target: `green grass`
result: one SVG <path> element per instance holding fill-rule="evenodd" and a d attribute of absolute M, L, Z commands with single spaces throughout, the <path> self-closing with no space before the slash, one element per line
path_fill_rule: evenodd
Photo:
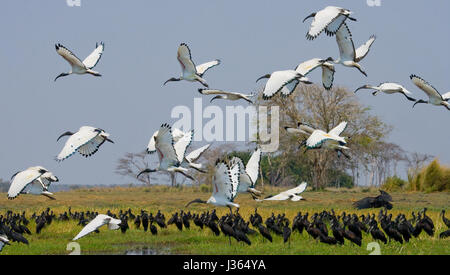
<path fill-rule="evenodd" d="M 228 238 L 221 235 L 217 237 L 208 229 L 200 230 L 191 221 L 191 229 L 180 232 L 173 224 L 166 229 L 158 229 L 158 235 L 154 236 L 142 229 L 136 230 L 132 221 L 129 221 L 130 229 L 124 234 L 119 231 L 112 231 L 102 227 L 99 234 L 93 233 L 77 241 L 80 245 L 82 254 L 122 254 L 129 250 L 147 248 L 159 254 L 332 254 L 359 254 L 366 255 L 370 253 L 366 248 L 372 238 L 364 233 L 362 248 L 347 242 L 342 246 L 331 246 L 315 241 L 305 232 L 301 235 L 297 233 L 292 234 L 290 246 L 283 244 L 282 238 L 273 234 L 273 244 L 258 235 L 250 236 L 253 245 L 249 247 L 232 239 L 231 247 Z M 196 198 L 208 199 L 209 194 L 196 187 L 176 189 L 162 186 L 148 187 L 96 189 L 86 189 L 55 193 L 57 200 L 52 202 L 45 197 L 22 195 L 12 201 L 8 201 L 5 194 L 0 194 L 0 213 L 4 214 L 8 209 L 16 212 L 26 210 L 29 217 L 33 212 L 39 213 L 49 207 L 58 215 L 71 207 L 73 212 L 90 210 L 105 213 L 109 209 L 116 214 L 120 209 L 126 210 L 130 207 L 135 215 L 142 209 L 155 213 L 160 209 L 169 220 L 172 212 L 182 210 L 187 202 Z M 450 254 L 450 239 L 440 240 L 437 234 L 447 229 L 439 217 L 440 210 L 448 208 L 450 193 L 392 193 L 394 208 L 390 211 L 394 216 L 401 212 L 410 217 L 410 213 L 428 207 L 427 214 L 435 221 L 436 233 L 434 238 L 422 233 L 420 237 L 402 245 L 393 242 L 387 245 L 381 244 L 381 254 L 426 254 Z M 311 213 L 333 208 L 338 213 L 343 211 L 360 214 L 376 213 L 380 210 L 356 210 L 352 208 L 351 203 L 363 197 L 377 195 L 377 190 L 357 189 L 342 189 L 317 192 L 305 192 L 304 197 L 308 200 L 299 202 L 269 202 L 259 203 L 254 201 L 247 195 L 239 195 L 235 201 L 241 205 L 240 214 L 247 219 L 256 207 L 265 220 L 271 213 L 285 213 L 291 220 L 299 211 Z M 74 221 L 66 222 L 59 222 L 55 220 L 51 225 L 44 228 L 41 234 L 28 236 L 29 245 L 14 243 L 10 246 L 5 247 L 1 254 L 68 254 L 67 245 L 81 229 Z M 188 210 L 192 212 L 201 212 L 214 209 L 208 205 L 191 205 Z M 264 191 L 267 195 L 280 190 L 266 187 Z M 227 213 L 229 209 L 217 208 L 219 215 Z M 35 224 L 33 220 L 29 225 L 30 231 L 35 232 Z"/>

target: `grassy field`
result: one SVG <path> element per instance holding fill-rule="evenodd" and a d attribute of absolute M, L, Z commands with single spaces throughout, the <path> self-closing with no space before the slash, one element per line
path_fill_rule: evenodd
<path fill-rule="evenodd" d="M 264 254 L 359 254 L 366 255 L 370 253 L 367 249 L 367 245 L 373 239 L 364 233 L 362 248 L 347 242 L 342 246 L 331 246 L 315 241 L 305 232 L 301 235 L 297 233 L 292 234 L 290 246 L 283 244 L 282 238 L 273 234 L 274 239 L 273 243 L 265 242 L 260 235 L 250 236 L 252 243 L 251 247 L 233 240 L 230 247 L 228 238 L 222 235 L 215 237 L 208 228 L 201 230 L 191 222 L 191 229 L 180 232 L 174 225 L 162 230 L 158 227 L 158 236 L 152 236 L 150 232 L 135 229 L 133 222 L 129 221 L 130 229 L 124 234 L 119 231 L 110 231 L 106 228 L 101 228 L 99 234 L 93 233 L 79 240 L 81 254 L 123 254 L 130 250 L 148 249 L 151 253 L 164 254 L 249 254 L 253 255 Z M 183 209 L 187 202 L 196 198 L 208 199 L 210 193 L 201 191 L 198 187 L 173 188 L 162 186 L 149 187 L 85 189 L 55 193 L 57 201 L 52 201 L 42 196 L 22 195 L 12 201 L 7 200 L 6 194 L 0 194 L 0 215 L 9 210 L 16 212 L 25 210 L 28 218 L 33 212 L 39 213 L 49 207 L 58 215 L 71 207 L 73 212 L 90 210 L 105 214 L 108 209 L 115 213 L 121 209 L 125 210 L 129 208 L 136 214 L 142 209 L 155 213 L 160 210 L 165 214 L 167 222 L 173 212 Z M 450 239 L 440 240 L 437 234 L 447 229 L 439 217 L 440 210 L 449 208 L 450 193 L 392 193 L 394 207 L 391 212 L 394 216 L 401 212 L 407 214 L 407 218 L 411 217 L 411 212 L 427 207 L 429 216 L 435 221 L 436 233 L 433 238 L 423 233 L 416 239 L 412 239 L 409 243 L 401 245 L 393 242 L 387 245 L 381 244 L 381 254 L 450 254 Z M 351 203 L 363 197 L 377 195 L 377 190 L 346 189 L 317 192 L 306 191 L 303 195 L 308 200 L 299 202 L 254 202 L 249 195 L 239 195 L 235 201 L 241 205 L 240 213 L 246 220 L 256 207 L 265 220 L 271 213 L 285 213 L 290 220 L 300 211 L 311 213 L 333 208 L 337 213 L 344 211 L 357 214 L 376 213 L 380 210 L 356 210 L 352 208 Z M 68 254 L 67 245 L 81 229 L 74 221 L 66 222 L 59 222 L 55 220 L 51 225 L 44 228 L 41 234 L 28 236 L 29 245 L 14 243 L 10 246 L 5 247 L 1 254 Z M 191 205 L 188 210 L 192 212 L 201 212 L 214 209 L 209 205 Z M 278 190 L 265 187 L 264 192 L 268 194 L 274 193 Z M 225 214 L 229 209 L 217 208 L 218 214 Z M 35 224 L 33 220 L 28 226 L 34 234 Z"/>

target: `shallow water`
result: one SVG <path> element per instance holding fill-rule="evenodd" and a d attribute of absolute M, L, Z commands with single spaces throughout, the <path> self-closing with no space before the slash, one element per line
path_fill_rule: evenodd
<path fill-rule="evenodd" d="M 145 247 L 141 248 L 139 248 L 128 250 L 127 250 L 123 253 L 126 255 L 166 255 L 170 254 L 168 249 L 156 249 Z"/>

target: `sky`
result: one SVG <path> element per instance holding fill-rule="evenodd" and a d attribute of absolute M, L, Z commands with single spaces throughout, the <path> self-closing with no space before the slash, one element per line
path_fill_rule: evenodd
<path fill-rule="evenodd" d="M 381 6 L 369 6 L 366 0 L 328 1 L 210 1 L 147 1 L 81 0 L 81 6 L 69 7 L 65 0 L 37 1 L 11 0 L 3 2 L 0 11 L 0 32 L 2 40 L 0 47 L 0 113 L 1 140 L 0 147 L 0 178 L 9 179 L 15 172 L 37 165 L 43 165 L 59 177 L 61 184 L 122 184 L 131 181 L 113 173 L 118 159 L 128 152 L 139 152 L 145 149 L 151 135 L 163 123 L 175 123 L 171 116 L 171 109 L 182 104 L 192 108 L 200 84 L 183 81 L 162 85 L 166 79 L 180 76 L 180 67 L 176 59 L 177 46 L 183 42 L 189 45 L 196 64 L 219 58 L 223 63 L 207 72 L 205 77 L 212 88 L 249 93 L 257 91 L 265 82 L 255 84 L 256 78 L 273 71 L 295 68 L 299 63 L 315 57 L 338 57 L 339 52 L 334 38 L 323 35 L 312 41 L 306 40 L 305 36 L 311 21 L 301 23 L 304 17 L 329 5 L 339 6 L 352 10 L 358 22 L 348 22 L 356 48 L 374 34 L 378 36 L 369 54 L 361 63 L 367 73 L 367 79 L 355 69 L 336 66 L 335 84 L 353 90 L 365 84 L 377 84 L 387 81 L 397 82 L 405 86 L 417 98 L 426 98 L 424 93 L 412 84 L 408 76 L 415 73 L 428 81 L 442 93 L 450 91 L 449 83 L 450 35 L 448 31 L 450 2 L 442 0 L 428 1 L 393 1 L 381 0 Z M 398 144 L 407 151 L 431 154 L 439 158 L 443 163 L 450 164 L 450 112 L 443 107 L 421 104 L 414 108 L 403 96 L 380 94 L 375 97 L 368 91 L 360 91 L 357 95 L 361 103 L 371 108 L 370 112 L 394 127 L 387 140 Z M 107 130 L 115 144 L 105 143 L 95 155 L 87 159 L 77 154 L 60 163 L 53 160 L 62 148 L 66 139 L 55 142 L 58 136 L 67 131 L 77 131 L 83 124 Z M 103 74 L 99 79 L 90 75 L 73 75 L 53 80 L 59 73 L 69 71 L 70 65 L 56 53 L 54 45 L 60 42 L 82 59 L 90 53 L 98 41 L 105 41 L 105 51 L 95 70 Z M 320 82 L 320 73 L 318 69 L 309 76 L 314 82 Z M 217 102 L 221 108 L 230 103 Z M 194 148 L 206 142 L 194 142 Z"/>

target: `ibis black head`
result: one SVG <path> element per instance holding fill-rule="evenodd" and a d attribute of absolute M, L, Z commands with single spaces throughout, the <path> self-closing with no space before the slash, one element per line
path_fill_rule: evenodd
<path fill-rule="evenodd" d="M 192 201 L 185 205 L 187 206 L 184 207 L 188 207 L 190 204 L 195 203 L 201 203 L 206 204 L 207 202 L 203 200 L 199 199 L 196 199 Z"/>
<path fill-rule="evenodd" d="M 416 104 L 422 103 L 426 103 L 425 104 L 429 102 L 421 99 L 420 99 L 418 100 L 413 104 L 413 108 L 414 108 Z"/>
<path fill-rule="evenodd" d="M 315 17 L 316 13 L 313 13 L 309 15 L 303 19 L 303 22 L 305 22 L 308 18 Z"/>
<path fill-rule="evenodd" d="M 171 78 L 166 81 L 165 81 L 163 85 L 167 85 L 165 84 L 172 81 L 179 81 L 182 79 L 173 77 Z"/>
<path fill-rule="evenodd" d="M 221 99 L 225 98 L 221 95 L 218 95 L 214 97 L 210 100 L 210 104 L 213 100 L 217 99 Z"/>
<path fill-rule="evenodd" d="M 72 135 L 75 133 L 68 131 L 62 134 L 58 137 L 57 141 L 59 141 L 60 138 L 64 136 Z"/>
<path fill-rule="evenodd" d="M 143 170 L 135 177 L 138 178 L 139 178 L 140 175 L 144 173 L 146 173 L 157 172 L 155 171 L 157 170 L 148 168 Z"/>
<path fill-rule="evenodd" d="M 267 74 L 263 76 L 262 76 L 255 81 L 257 82 L 262 79 L 266 78 L 270 78 L 271 76 L 271 74 Z"/>
<path fill-rule="evenodd" d="M 63 77 L 69 75 L 69 73 L 62 73 L 58 75 L 54 80 L 55 82 L 59 77 Z"/>
<path fill-rule="evenodd" d="M 368 89 L 369 88 L 368 85 L 364 85 L 360 87 L 355 90 L 354 93 L 355 93 L 361 89 Z"/>

